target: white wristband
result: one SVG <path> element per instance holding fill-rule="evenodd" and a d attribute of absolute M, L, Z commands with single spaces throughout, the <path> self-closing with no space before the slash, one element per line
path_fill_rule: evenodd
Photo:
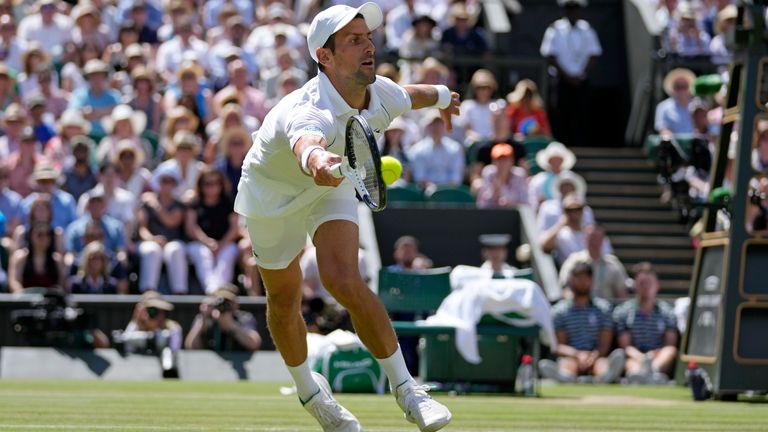
<path fill-rule="evenodd" d="M 450 105 L 452 98 L 450 89 L 444 85 L 435 85 L 434 87 L 436 90 L 438 95 L 438 99 L 434 107 L 441 109 L 445 109 Z"/>
<path fill-rule="evenodd" d="M 311 175 L 308 169 L 308 164 L 309 158 L 312 152 L 316 150 L 325 150 L 325 148 L 321 146 L 317 145 L 311 145 L 303 150 L 301 156 L 301 164 L 300 166 L 303 173 L 307 175 Z"/>

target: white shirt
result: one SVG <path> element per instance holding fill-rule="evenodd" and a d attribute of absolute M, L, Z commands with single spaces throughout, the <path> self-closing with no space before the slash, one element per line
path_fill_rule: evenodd
<path fill-rule="evenodd" d="M 307 135 L 319 136 L 325 139 L 327 150 L 337 154 L 343 154 L 346 119 L 359 112 L 347 104 L 324 73 L 321 72 L 302 87 L 283 98 L 268 114 L 258 132 L 254 136 L 254 143 L 246 157 L 235 203 L 235 211 L 244 216 L 252 218 L 276 217 L 298 211 L 332 189 L 316 186 L 312 178 L 302 173 L 292 149 L 300 138 Z M 411 100 L 406 90 L 385 77 L 377 76 L 376 81 L 367 88 L 370 94 L 369 107 L 360 113 L 368 122 L 377 138 L 381 136 L 393 119 L 412 107 Z"/>
<path fill-rule="evenodd" d="M 190 51 L 194 52 L 201 66 L 207 68 L 206 64 L 208 57 L 209 45 L 205 42 L 193 36 L 189 38 L 189 45 L 184 45 L 180 37 L 175 37 L 161 44 L 158 49 L 156 58 L 158 71 L 163 72 L 168 72 L 175 74 L 177 70 L 183 61 L 185 52 Z"/>
<path fill-rule="evenodd" d="M 578 231 L 574 231 L 569 227 L 565 225 L 558 233 L 556 239 L 555 249 L 557 252 L 557 257 L 558 263 L 562 264 L 571 254 L 586 249 L 586 244 L 585 235 L 583 230 Z M 602 254 L 607 255 L 613 253 L 612 247 L 608 239 L 605 237 L 601 250 Z"/>
<path fill-rule="evenodd" d="M 560 218 L 564 213 L 562 206 L 562 200 L 559 198 L 554 198 L 541 203 L 538 210 L 536 224 L 539 233 L 543 233 L 550 228 L 555 225 Z M 590 206 L 585 206 L 583 210 L 582 219 L 582 227 L 595 224 L 595 219 L 593 211 Z"/>
<path fill-rule="evenodd" d="M 493 100 L 486 104 L 482 104 L 473 99 L 463 100 L 460 107 L 461 114 L 457 123 L 462 126 L 467 130 L 471 130 L 478 134 L 480 138 L 485 139 L 490 138 L 494 135 L 493 114 L 491 110 L 491 104 L 496 104 L 498 101 Z"/>
<path fill-rule="evenodd" d="M 113 192 L 112 196 L 108 198 L 106 214 L 116 219 L 125 224 L 126 234 L 130 235 L 129 232 L 135 221 L 136 215 L 136 197 L 130 192 L 120 187 L 116 187 Z M 104 190 L 103 185 L 98 184 L 91 190 L 80 196 L 77 206 L 77 213 L 81 216 L 86 214 L 86 208 L 91 194 L 97 191 L 100 192 Z"/>
<path fill-rule="evenodd" d="M 201 161 L 197 160 L 193 160 L 189 162 L 185 172 L 179 163 L 176 159 L 171 158 L 159 164 L 156 170 L 164 169 L 166 167 L 171 167 L 170 169 L 176 170 L 181 175 L 181 181 L 174 191 L 175 198 L 182 197 L 185 193 L 196 190 L 199 173 L 205 168 L 205 164 Z"/>
<path fill-rule="evenodd" d="M 40 43 L 43 50 L 50 55 L 59 54 L 54 52 L 56 48 L 62 45 L 71 38 L 73 26 L 73 21 L 68 16 L 56 13 L 53 17 L 52 25 L 44 26 L 42 20 L 42 16 L 38 13 L 26 17 L 21 20 L 17 30 L 17 34 L 20 39 L 26 42 L 36 41 Z"/>
<path fill-rule="evenodd" d="M 546 31 L 540 49 L 541 55 L 545 57 L 554 56 L 561 69 L 571 76 L 581 76 L 585 71 L 590 57 L 602 55 L 602 48 L 595 32 L 585 20 L 578 20 L 575 27 L 565 18 L 561 18 L 549 26 Z"/>

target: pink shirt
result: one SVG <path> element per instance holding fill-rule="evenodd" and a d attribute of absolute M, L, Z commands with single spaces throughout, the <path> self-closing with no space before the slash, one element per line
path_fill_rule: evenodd
<path fill-rule="evenodd" d="M 482 185 L 479 189 L 477 195 L 477 206 L 481 208 L 498 207 L 505 207 L 528 204 L 528 195 L 527 176 L 525 170 L 519 167 L 512 167 L 511 172 L 506 182 L 500 186 L 499 190 L 498 197 L 494 197 L 498 175 L 498 168 L 494 165 L 488 165 L 483 168 L 481 175 L 482 179 Z"/>

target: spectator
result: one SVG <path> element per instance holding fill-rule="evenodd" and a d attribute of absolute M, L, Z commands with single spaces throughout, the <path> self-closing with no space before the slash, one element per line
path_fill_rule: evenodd
<path fill-rule="evenodd" d="M 33 92 L 39 90 L 38 85 L 38 80 L 36 74 L 37 69 L 44 65 L 50 64 L 50 55 L 44 51 L 42 46 L 36 42 L 26 44 L 26 49 L 22 55 L 22 69 L 20 70 L 16 80 L 22 98 L 26 98 Z"/>
<path fill-rule="evenodd" d="M 731 64 L 733 55 L 731 51 L 728 49 L 726 41 L 727 35 L 735 26 L 737 15 L 737 9 L 735 5 L 730 4 L 721 9 L 717 14 L 717 18 L 715 24 L 716 34 L 712 39 L 709 46 L 709 50 L 711 54 L 711 59 L 714 64 L 719 65 L 727 66 Z"/>
<path fill-rule="evenodd" d="M 250 27 L 254 22 L 255 15 L 254 6 L 254 2 L 247 0 L 236 0 L 231 2 L 223 0 L 210 0 L 205 2 L 204 8 L 202 12 L 203 16 L 203 24 L 206 30 L 214 28 L 217 24 L 221 22 L 222 12 L 229 7 L 233 7 L 235 14 L 241 18 L 245 26 Z"/>
<path fill-rule="evenodd" d="M 433 32 L 438 23 L 430 16 L 426 14 L 421 14 L 413 17 L 409 28 L 401 34 L 403 40 L 394 48 L 398 50 L 399 56 L 408 59 L 423 59 L 435 52 L 439 49 L 440 42 L 433 37 Z"/>
<path fill-rule="evenodd" d="M 207 163 L 215 159 L 216 151 L 215 147 L 224 132 L 231 129 L 240 128 L 245 128 L 250 135 L 259 129 L 260 125 L 259 121 L 254 117 L 244 115 L 240 104 L 242 99 L 240 94 L 235 91 L 231 94 L 232 99 L 221 99 L 224 104 L 218 117 L 206 125 L 206 134 L 209 138 L 203 158 Z"/>
<path fill-rule="evenodd" d="M 479 57 L 489 53 L 489 45 L 485 31 L 475 25 L 475 17 L 470 15 L 464 3 L 456 3 L 451 6 L 449 14 L 449 23 L 452 25 L 444 31 L 442 35 L 441 44 L 442 49 L 447 56 L 466 56 Z"/>
<path fill-rule="evenodd" d="M 182 131 L 186 131 L 194 133 L 198 130 L 199 120 L 189 109 L 183 106 L 175 106 L 169 111 L 165 111 L 166 117 L 162 135 L 160 141 L 160 149 L 165 151 L 172 147 L 173 139 L 177 132 Z"/>
<path fill-rule="evenodd" d="M 572 253 L 563 263 L 560 272 L 560 283 L 563 288 L 567 290 L 568 276 L 576 264 L 583 262 L 592 265 L 593 276 L 592 295 L 614 303 L 625 300 L 627 296 L 627 274 L 621 261 L 614 254 L 603 254 L 603 246 L 606 236 L 605 231 L 601 226 L 590 225 L 584 228 L 584 234 L 586 245 L 586 249 Z M 567 297 L 573 293 L 566 293 Z"/>
<path fill-rule="evenodd" d="M 65 50 L 61 61 L 65 64 L 61 70 L 61 86 L 66 92 L 73 93 L 80 91 L 87 91 L 88 85 L 86 78 L 84 76 L 84 68 L 87 63 L 92 60 L 100 60 L 102 56 L 102 52 L 99 46 L 93 41 L 87 41 L 81 44 L 77 44 L 68 41 L 65 45 Z M 26 95 L 28 93 L 22 92 Z"/>
<path fill-rule="evenodd" d="M 75 275 L 70 277 L 68 283 L 69 291 L 74 294 L 116 294 L 118 281 L 114 277 L 110 276 L 110 260 L 103 243 L 96 241 L 92 241 L 84 248 L 78 271 Z"/>
<path fill-rule="evenodd" d="M 414 181 L 423 189 L 446 185 L 451 186 L 460 185 L 464 177 L 465 159 L 462 145 L 445 135 L 445 128 L 438 111 L 432 110 L 424 114 L 423 126 L 427 133 L 426 137 L 413 145 L 408 154 L 412 162 Z"/>
<path fill-rule="evenodd" d="M 655 271 L 650 263 L 642 262 L 633 267 L 636 298 L 627 301 L 616 307 L 613 316 L 618 336 L 618 345 L 626 352 L 627 359 L 625 367 L 627 378 L 630 383 L 666 383 L 673 372 L 673 366 L 677 357 L 678 336 L 675 316 L 672 307 L 657 298 L 659 284 Z"/>
<path fill-rule="evenodd" d="M 126 71 L 130 72 L 129 61 L 132 56 L 136 55 L 135 49 L 139 47 L 139 56 L 143 58 L 143 50 L 141 45 L 139 45 L 139 36 L 134 21 L 126 20 L 120 24 L 117 35 L 117 41 L 107 46 L 102 52 L 101 59 L 108 64 L 110 68 L 119 71 Z"/>
<path fill-rule="evenodd" d="M 235 15 L 226 20 L 224 28 L 224 33 L 211 49 L 209 61 L 211 66 L 211 77 L 216 84 L 216 88 L 220 88 L 228 83 L 228 66 L 232 61 L 239 60 L 243 62 L 247 69 L 249 75 L 254 76 L 258 73 L 259 67 L 253 54 L 243 49 L 248 30 L 244 20 L 241 16 Z"/>
<path fill-rule="evenodd" d="M 657 105 L 655 115 L 655 121 L 654 125 L 657 132 L 664 136 L 679 134 L 693 134 L 693 125 L 691 116 L 688 110 L 688 107 L 691 101 L 691 89 L 696 76 L 690 70 L 682 68 L 676 68 L 671 71 L 665 76 L 663 84 L 664 90 L 669 97 Z"/>
<path fill-rule="evenodd" d="M 492 164 L 484 167 L 480 178 L 473 183 L 477 198 L 477 204 L 478 208 L 501 207 L 511 208 L 520 205 L 527 205 L 529 201 L 527 186 L 527 175 L 524 169 L 514 165 L 514 151 L 512 146 L 504 143 L 494 145 L 491 151 Z"/>
<path fill-rule="evenodd" d="M 144 44 L 150 44 L 155 46 L 160 42 L 158 37 L 157 30 L 159 23 L 153 23 L 150 18 L 155 13 L 159 15 L 159 10 L 154 8 L 151 1 L 141 0 L 126 0 L 131 2 L 130 11 L 130 20 L 133 24 L 138 34 L 138 42 Z"/>
<path fill-rule="evenodd" d="M 509 279 L 513 278 L 517 269 L 507 263 L 508 253 L 508 245 L 511 239 L 510 235 L 506 234 L 484 234 L 479 236 L 479 241 L 482 246 L 482 257 L 484 261 L 480 268 L 492 270 L 492 279 Z"/>
<path fill-rule="evenodd" d="M 81 109 L 86 119 L 90 120 L 92 132 L 100 135 L 105 133 L 100 123 L 100 119 L 110 115 L 112 111 L 120 102 L 120 96 L 118 92 L 108 87 L 109 70 L 107 65 L 100 60 L 94 59 L 87 62 L 84 68 L 84 75 L 88 83 L 88 88 L 73 92 L 68 108 Z"/>
<path fill-rule="evenodd" d="M 59 0 L 40 0 L 36 5 L 35 10 L 30 14 L 26 16 L 19 22 L 18 31 L 18 35 L 20 39 L 27 43 L 34 42 L 40 43 L 47 54 L 53 55 L 61 51 L 61 47 L 63 43 L 71 39 L 73 27 L 73 23 L 71 18 L 57 11 Z"/>
<path fill-rule="evenodd" d="M 619 377 L 624 367 L 624 352 L 620 349 L 610 352 L 614 337 L 613 326 L 610 314 L 610 305 L 604 299 L 591 297 L 592 269 L 588 263 L 579 263 L 572 269 L 568 279 L 568 285 L 573 293 L 573 299 L 565 299 L 558 302 L 553 308 L 552 312 L 557 341 L 556 354 L 558 358 L 557 363 L 547 359 L 539 361 L 539 370 L 544 377 L 562 382 L 575 382 L 577 377 L 588 376 L 596 382 L 603 383 L 611 383 Z"/>
<path fill-rule="evenodd" d="M 18 38 L 16 26 L 13 16 L 8 14 L 2 14 L 0 17 L 0 60 L 10 68 L 15 71 L 20 71 L 22 68 L 21 56 L 25 49 L 25 42 Z"/>
<path fill-rule="evenodd" d="M 260 66 L 273 66 L 275 63 L 264 62 L 262 58 L 265 54 L 281 46 L 284 46 L 291 49 L 300 49 L 304 47 L 306 43 L 306 39 L 298 28 L 292 23 L 290 10 L 282 4 L 278 3 L 271 3 L 266 10 L 266 23 L 255 27 L 248 37 L 245 47 L 246 51 L 254 53 Z"/>
<path fill-rule="evenodd" d="M 15 103 L 18 104 L 21 100 L 18 93 L 18 87 L 14 76 L 13 76 L 11 71 L 6 64 L 0 62 L 0 110 L 6 110 L 10 105 Z"/>
<path fill-rule="evenodd" d="M 748 194 L 749 198 L 747 207 L 746 224 L 746 229 L 748 233 L 761 232 L 768 230 L 768 177 L 756 177 L 751 180 Z"/>
<path fill-rule="evenodd" d="M 4 133 L 0 138 L 0 158 L 4 159 L 20 149 L 21 135 L 23 130 L 27 124 L 27 115 L 21 105 L 13 103 L 5 109 L 2 121 L 2 130 Z M 35 148 L 36 152 L 40 149 Z"/>
<path fill-rule="evenodd" d="M 72 142 L 75 137 L 88 136 L 91 130 L 91 125 L 82 114 L 81 110 L 77 109 L 67 109 L 58 120 L 56 127 L 56 135 L 44 145 L 44 153 L 47 160 L 54 164 L 55 168 L 63 170 L 72 167 L 75 162 L 73 152 L 74 147 Z M 96 150 L 94 145 L 93 151 L 88 160 L 89 165 L 96 163 Z"/>
<path fill-rule="evenodd" d="M 275 98 L 269 99 L 267 103 L 270 108 L 274 106 L 283 98 L 300 87 L 301 77 L 294 74 L 294 71 L 284 71 L 277 77 L 277 94 Z"/>
<path fill-rule="evenodd" d="M 132 70 L 131 74 L 133 94 L 127 104 L 136 112 L 144 112 L 146 120 L 146 129 L 156 133 L 160 133 L 160 122 L 162 114 L 161 99 L 160 93 L 156 89 L 156 77 L 153 71 L 143 66 L 140 66 Z M 156 159 L 160 157 L 154 152 L 154 153 Z"/>
<path fill-rule="evenodd" d="M 186 213 L 186 233 L 190 242 L 187 246 L 187 252 L 195 268 L 199 280 L 207 293 L 211 293 L 219 287 L 232 281 L 234 273 L 234 267 L 238 252 L 236 241 L 239 234 L 237 215 L 233 212 L 233 203 L 230 198 L 229 183 L 221 172 L 209 167 L 200 172 L 194 197 Z"/>
<path fill-rule="evenodd" d="M 18 193 L 8 187 L 10 176 L 10 167 L 4 162 L 0 161 L 0 211 L 5 219 L 5 229 L 6 233 L 13 233 L 17 226 L 21 224 L 21 218 L 20 205 L 22 198 Z"/>
<path fill-rule="evenodd" d="M 217 288 L 200 304 L 200 312 L 196 317 L 186 338 L 184 345 L 186 349 L 206 349 L 218 352 L 227 351 L 248 351 L 255 352 L 260 348 L 262 340 L 256 329 L 256 321 L 253 315 L 239 309 L 239 303 L 232 287 Z"/>
<path fill-rule="evenodd" d="M 94 188 L 82 195 L 78 201 L 78 214 L 84 214 L 92 194 L 96 194 L 103 195 L 107 207 L 106 214 L 117 220 L 122 224 L 124 232 L 132 239 L 136 225 L 136 213 L 138 197 L 119 186 L 120 182 L 117 172 L 117 166 L 110 161 L 106 161 L 99 166 L 99 173 L 97 177 L 98 183 Z"/>
<path fill-rule="evenodd" d="M 164 95 L 163 104 L 165 111 L 170 111 L 174 106 L 181 105 L 187 107 L 199 120 L 198 130 L 195 132 L 204 132 L 204 128 L 199 123 L 206 124 L 212 120 L 214 116 L 211 91 L 207 88 L 201 85 L 201 81 L 204 76 L 204 71 L 196 62 L 187 60 L 179 66 L 177 74 L 177 82 L 169 88 Z"/>
<path fill-rule="evenodd" d="M 154 155 L 153 150 L 149 142 L 140 136 L 146 128 L 147 118 L 145 113 L 134 109 L 128 105 L 122 104 L 115 107 L 110 114 L 101 121 L 104 129 L 108 135 L 100 141 L 97 152 L 97 159 L 99 163 L 107 162 L 112 160 L 116 154 L 118 144 L 124 141 L 130 142 L 133 147 L 142 149 L 146 155 Z"/>
<path fill-rule="evenodd" d="M 34 95 L 27 99 L 27 108 L 30 125 L 33 129 L 37 140 L 42 143 L 47 143 L 55 134 L 53 125 L 49 123 L 49 119 L 51 118 L 46 111 L 46 102 L 43 96 L 39 95 Z"/>
<path fill-rule="evenodd" d="M 18 193 L 23 197 L 30 195 L 33 191 L 30 179 L 40 158 L 39 154 L 38 143 L 35 138 L 33 130 L 29 126 L 22 129 L 19 148 L 10 154 L 7 159 L 10 170 L 9 187 Z"/>
<path fill-rule="evenodd" d="M 544 201 L 554 198 L 552 186 L 559 176 L 563 173 L 571 170 L 576 162 L 576 156 L 565 145 L 559 142 L 553 141 L 543 150 L 536 153 L 536 163 L 542 171 L 536 174 L 530 179 L 529 186 L 529 198 L 534 209 L 538 209 L 540 204 Z"/>
<path fill-rule="evenodd" d="M 29 288 L 62 288 L 65 274 L 60 254 L 56 252 L 53 229 L 49 224 L 39 223 L 34 225 L 27 231 L 26 240 L 26 245 L 14 251 L 9 260 L 8 275 L 10 293 L 20 293 Z"/>
<path fill-rule="evenodd" d="M 186 54 L 189 53 L 196 59 L 205 59 L 209 51 L 209 47 L 207 43 L 197 38 L 193 31 L 194 17 L 189 15 L 182 19 L 175 27 L 175 35 L 169 40 L 160 45 L 157 51 L 156 58 L 156 66 L 158 71 L 166 83 L 176 83 L 180 75 L 182 63 L 187 59 Z M 199 73 L 195 73 L 197 80 L 202 74 L 201 70 Z"/>
<path fill-rule="evenodd" d="M 669 38 L 669 46 L 670 52 L 686 57 L 691 56 L 696 56 L 709 55 L 710 37 L 705 31 L 698 27 L 696 11 L 691 3 L 687 2 L 681 2 L 676 10 L 677 26 L 670 29 Z"/>
<path fill-rule="evenodd" d="M 36 191 L 23 199 L 21 203 L 21 213 L 23 219 L 27 219 L 32 204 L 41 193 L 50 196 L 52 205 L 52 215 L 51 226 L 55 229 L 65 229 L 76 217 L 76 203 L 72 195 L 58 188 L 56 183 L 59 179 L 59 174 L 51 164 L 41 161 L 35 166 L 32 177 L 36 184 Z"/>
<path fill-rule="evenodd" d="M 420 254 L 419 251 L 419 241 L 414 237 L 409 235 L 398 237 L 394 245 L 394 251 L 393 256 L 396 263 L 387 267 L 387 270 L 393 272 L 417 270 L 419 269 L 413 266 L 414 264 Z"/>
<path fill-rule="evenodd" d="M 497 88 L 497 82 L 492 73 L 486 69 L 479 69 L 473 73 L 469 86 L 473 97 L 462 101 L 460 108 L 461 113 L 456 123 L 464 128 L 466 147 L 481 140 L 494 138 L 498 135 L 495 127 L 501 114 L 499 100 L 493 99 L 493 95 Z"/>
<path fill-rule="evenodd" d="M 75 201 L 79 200 L 82 195 L 96 186 L 98 182 L 97 178 L 92 168 L 91 162 L 95 157 L 95 143 L 89 137 L 80 135 L 72 138 L 70 144 L 72 148 L 71 152 L 74 159 L 74 163 L 63 171 L 64 181 L 61 188 L 72 195 Z"/>
<path fill-rule="evenodd" d="M 71 36 L 72 41 L 79 46 L 86 42 L 94 43 L 101 54 L 108 45 L 110 39 L 109 30 L 101 21 L 101 15 L 98 8 L 89 1 L 85 2 L 79 2 L 72 10 L 70 15 L 75 23 Z"/>
<path fill-rule="evenodd" d="M 582 9 L 587 6 L 587 0 L 558 0 L 558 4 L 562 9 L 564 17 L 551 24 L 545 32 L 540 51 L 557 74 L 556 89 L 553 93 L 550 111 L 552 115 L 554 137 L 572 146 L 585 146 L 591 142 L 590 132 L 592 128 L 591 87 L 589 75 L 602 51 L 601 45 L 596 33 L 587 21 L 580 19 Z"/>
<path fill-rule="evenodd" d="M 450 72 L 447 67 L 438 60 L 432 57 L 428 57 L 422 62 L 415 75 L 417 77 L 418 77 L 416 82 L 422 84 L 443 85 L 448 84 L 450 78 Z"/>
<path fill-rule="evenodd" d="M 142 293 L 151 290 L 159 290 L 159 282 L 163 262 L 169 278 L 171 293 L 176 294 L 188 294 L 188 264 L 186 259 L 184 239 L 184 207 L 180 201 L 174 197 L 174 190 L 178 185 L 180 178 L 178 172 L 171 168 L 157 169 L 152 180 L 154 191 L 144 193 L 141 198 L 142 204 L 138 214 L 138 235 L 141 242 L 138 249 L 141 262 L 139 289 Z"/>
<path fill-rule="evenodd" d="M 229 84 L 218 92 L 214 98 L 214 106 L 224 106 L 222 100 L 230 92 L 234 90 L 242 97 L 242 105 L 243 114 L 257 118 L 261 124 L 267 112 L 267 99 L 265 93 L 249 84 L 248 73 L 245 64 L 242 60 L 236 60 L 228 64 L 227 68 L 229 73 Z"/>
<path fill-rule="evenodd" d="M 507 95 L 507 101 L 506 114 L 508 122 L 508 129 L 511 134 L 519 134 L 525 137 L 532 136 L 551 136 L 551 130 L 548 118 L 541 98 L 535 83 L 528 79 L 521 79 L 516 85 L 514 91 Z"/>
<path fill-rule="evenodd" d="M 276 64 L 274 67 L 267 69 L 262 72 L 262 78 L 261 87 L 268 99 L 275 99 L 278 95 L 278 82 L 281 75 L 285 72 L 289 72 L 293 75 L 297 82 L 298 87 L 302 86 L 308 80 L 307 73 L 295 65 L 298 58 L 298 53 L 294 50 L 284 47 L 275 50 L 276 60 Z"/>
<path fill-rule="evenodd" d="M 50 64 L 43 64 L 36 69 L 36 73 L 38 85 L 38 89 L 29 93 L 28 98 L 40 96 L 45 100 L 46 112 L 50 113 L 55 119 L 59 119 L 66 109 L 68 104 L 69 94 L 60 88 L 54 78 L 56 75 Z"/>
<path fill-rule="evenodd" d="M 226 129 L 219 143 L 219 155 L 213 166 L 223 174 L 224 174 L 230 186 L 230 199 L 234 200 L 237 191 L 232 188 L 236 188 L 239 182 L 242 171 L 243 162 L 250 146 L 251 136 L 245 128 L 241 128 Z"/>
<path fill-rule="evenodd" d="M 411 27 L 416 18 L 420 16 L 417 11 L 417 0 L 404 0 L 387 12 L 386 11 L 385 28 L 386 46 L 389 51 L 395 53 L 403 46 L 405 34 Z M 428 10 L 429 8 L 418 7 L 419 10 L 424 9 Z"/>
<path fill-rule="evenodd" d="M 550 252 L 554 251 L 557 263 L 561 265 L 572 253 L 586 249 L 586 243 L 584 229 L 582 222 L 584 208 L 586 205 L 584 199 L 574 194 L 563 197 L 563 205 L 565 216 L 559 220 L 557 224 L 541 234 L 540 241 L 541 248 L 546 252 Z M 607 237 L 602 243 L 602 254 L 607 254 L 612 253 L 612 249 Z"/>
<path fill-rule="evenodd" d="M 25 216 L 20 217 L 21 223 L 16 229 L 13 234 L 12 246 L 16 247 L 25 247 L 29 245 L 26 242 L 28 234 L 28 228 L 39 223 L 52 225 L 53 213 L 53 209 L 50 196 L 45 194 L 39 194 L 35 200 L 31 204 L 28 212 Z M 60 239 L 62 230 L 54 230 L 56 236 L 55 241 L 58 250 L 63 249 L 58 246 L 62 245 Z M 21 202 L 18 210 L 21 212 Z"/>
<path fill-rule="evenodd" d="M 172 158 L 160 164 L 157 169 L 173 167 L 181 176 L 181 180 L 175 191 L 177 196 L 182 198 L 194 191 L 197 183 L 199 174 L 204 169 L 205 164 L 197 159 L 201 150 L 201 146 L 199 138 L 190 132 L 184 131 L 179 131 L 174 137 L 170 147 L 165 149 L 166 154 Z"/>
<path fill-rule="evenodd" d="M 581 176 L 571 171 L 563 171 L 552 184 L 552 194 L 554 198 L 543 202 L 539 207 L 537 215 L 537 229 L 539 233 L 544 232 L 556 224 L 564 215 L 562 203 L 564 197 L 572 193 L 583 198 L 586 198 L 587 187 L 586 183 Z M 595 223 L 594 213 L 589 206 L 585 206 L 583 211 L 582 224 L 584 226 L 590 225 Z"/>
<path fill-rule="evenodd" d="M 764 171 L 768 170 L 768 120 L 759 120 L 756 125 L 756 134 L 757 136 L 756 143 L 751 153 L 751 162 L 752 168 L 756 171 Z"/>
<path fill-rule="evenodd" d="M 135 352 L 156 354 L 160 356 L 164 377 L 178 377 L 176 362 L 176 355 L 180 350 L 183 342 L 182 329 L 178 323 L 167 316 L 174 310 L 174 305 L 166 301 L 154 291 L 144 293 L 141 301 L 136 304 L 131 320 L 122 333 L 122 338 L 125 351 L 129 353 Z"/>
<path fill-rule="evenodd" d="M 142 193 L 146 191 L 151 178 L 151 174 L 149 170 L 144 167 L 144 154 L 142 150 L 135 147 L 129 142 L 119 143 L 112 162 L 116 167 L 118 179 L 117 186 L 131 193 L 134 198 L 140 197 Z"/>

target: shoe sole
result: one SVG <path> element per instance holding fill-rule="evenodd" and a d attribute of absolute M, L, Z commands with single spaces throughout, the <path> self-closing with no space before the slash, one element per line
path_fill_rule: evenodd
<path fill-rule="evenodd" d="M 438 422 L 427 425 L 423 428 L 419 428 L 421 432 L 434 432 L 438 431 L 443 428 L 451 422 L 452 416 L 449 415 L 447 418 L 443 419 Z M 418 425 L 416 421 L 412 418 L 406 415 L 405 417 L 408 422 Z"/>

